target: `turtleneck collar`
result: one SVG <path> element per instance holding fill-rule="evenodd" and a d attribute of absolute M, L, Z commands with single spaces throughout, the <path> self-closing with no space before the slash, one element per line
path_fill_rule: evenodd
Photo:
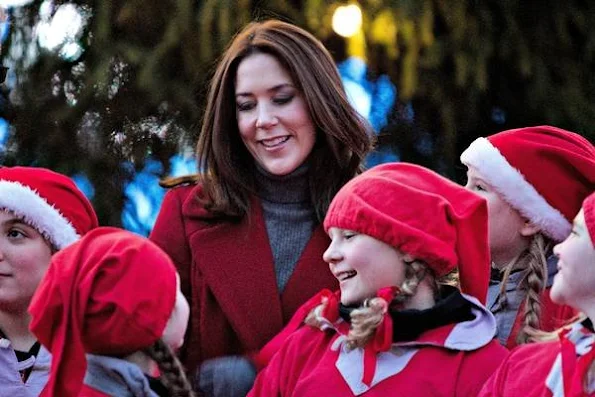
<path fill-rule="evenodd" d="M 289 174 L 280 176 L 269 173 L 258 164 L 256 164 L 255 181 L 258 196 L 262 199 L 276 203 L 300 203 L 310 201 L 309 177 L 309 164 L 306 162 Z"/>

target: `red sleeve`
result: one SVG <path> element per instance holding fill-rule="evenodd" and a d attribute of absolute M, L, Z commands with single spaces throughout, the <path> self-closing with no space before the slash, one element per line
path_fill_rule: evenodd
<path fill-rule="evenodd" d="M 460 368 L 459 378 L 457 381 L 456 396 L 475 397 L 486 383 L 492 374 L 494 374 L 509 354 L 508 350 L 499 344 L 497 340 L 492 340 L 489 344 L 475 351 L 467 353 Z"/>
<path fill-rule="evenodd" d="M 272 358 L 266 367 L 258 375 L 252 388 L 246 397 L 277 397 L 287 394 L 287 389 L 288 371 L 295 378 L 297 369 L 293 364 L 291 357 L 291 352 L 294 348 L 293 344 L 298 343 L 295 339 L 296 334 L 292 334 L 285 342 Z M 289 371 L 287 367 L 290 367 Z"/>
<path fill-rule="evenodd" d="M 331 294 L 331 292 L 327 290 L 322 290 L 300 306 L 291 319 L 283 329 L 264 346 L 257 352 L 250 357 L 258 372 L 259 371 L 266 366 L 277 351 L 285 344 L 289 337 L 301 327 L 308 314 L 318 305 L 322 302 L 322 297 L 327 294 Z"/>
<path fill-rule="evenodd" d="M 174 263 L 180 276 L 182 292 L 190 302 L 190 290 L 190 270 L 191 256 L 184 226 L 184 220 L 182 214 L 182 204 L 184 199 L 191 190 L 192 186 L 181 186 L 169 190 L 166 194 L 155 224 L 149 237 L 149 239 L 162 248 L 170 257 Z"/>
<path fill-rule="evenodd" d="M 267 366 L 258 374 L 253 388 L 248 395 L 250 397 L 274 397 L 287 395 L 291 395 L 294 391 L 298 382 L 302 377 L 305 370 L 313 370 L 309 366 L 317 364 L 324 353 L 328 349 L 329 341 L 332 337 L 330 333 L 326 333 L 310 326 L 304 326 L 297 331 L 290 335 L 272 358 Z"/>
<path fill-rule="evenodd" d="M 507 358 L 496 371 L 486 382 L 478 395 L 480 397 L 495 397 L 503 395 L 503 386 L 505 383 L 508 376 L 509 365 L 509 359 Z"/>
<path fill-rule="evenodd" d="M 199 302 L 193 301 L 191 287 L 192 283 L 191 276 L 191 265 L 192 257 L 185 230 L 185 225 L 184 218 L 182 214 L 182 207 L 184 200 L 192 191 L 190 186 L 181 186 L 170 189 L 166 194 L 155 224 L 149 238 L 167 253 L 174 263 L 180 276 L 181 290 L 188 302 L 190 307 L 190 319 L 185 338 L 186 342 L 190 341 L 189 333 L 194 331 L 191 324 L 198 324 L 199 318 L 199 312 L 196 308 Z M 178 353 L 189 370 L 194 367 L 192 359 L 190 343 L 185 343 Z M 193 277 L 197 278 L 196 271 Z M 199 347 L 193 347 L 194 350 Z"/>

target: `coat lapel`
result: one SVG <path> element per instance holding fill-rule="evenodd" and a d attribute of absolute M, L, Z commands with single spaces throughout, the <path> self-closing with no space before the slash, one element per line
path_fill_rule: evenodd
<path fill-rule="evenodd" d="M 241 340 L 247 347 L 256 348 L 269 339 L 283 326 L 282 308 L 275 277 L 273 259 L 260 203 L 254 200 L 252 204 L 252 217 L 246 217 L 239 223 L 214 223 L 198 229 L 189 236 L 195 263 L 217 301 Z M 263 330 L 267 330 L 270 335 L 263 335 Z"/>
<path fill-rule="evenodd" d="M 296 265 L 295 269 L 284 290 L 282 296 L 284 316 L 285 321 L 289 321 L 294 312 L 308 299 L 316 294 L 321 290 L 326 288 L 334 291 L 338 289 L 339 285 L 337 281 L 330 271 L 328 266 L 322 258 L 322 255 L 329 245 L 330 241 L 324 230 L 322 225 L 318 225 L 314 231 L 309 241 L 305 247 Z"/>

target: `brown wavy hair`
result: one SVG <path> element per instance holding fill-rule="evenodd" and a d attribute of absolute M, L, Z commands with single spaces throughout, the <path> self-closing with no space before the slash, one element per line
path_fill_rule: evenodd
<path fill-rule="evenodd" d="M 252 54 L 261 53 L 272 55 L 286 68 L 295 86 L 302 94 L 316 129 L 316 142 L 309 159 L 311 169 L 310 182 L 311 199 L 319 222 L 323 220 L 332 198 L 345 183 L 360 172 L 362 161 L 371 148 L 373 135 L 368 124 L 349 103 L 336 66 L 331 56 L 321 42 L 308 32 L 294 25 L 276 20 L 269 20 L 262 22 L 253 22 L 246 26 L 232 41 L 220 60 L 211 82 L 207 100 L 207 105 L 196 151 L 201 173 L 197 176 L 173 179 L 161 184 L 167 187 L 183 182 L 198 182 L 202 184 L 202 195 L 199 199 L 212 216 L 238 219 L 250 212 L 250 195 L 254 193 L 254 160 L 242 141 L 239 133 L 236 116 L 235 83 L 237 68 L 241 61 Z"/>

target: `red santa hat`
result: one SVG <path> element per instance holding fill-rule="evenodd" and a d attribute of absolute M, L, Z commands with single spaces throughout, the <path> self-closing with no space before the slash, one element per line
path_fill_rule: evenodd
<path fill-rule="evenodd" d="M 161 337 L 174 308 L 177 288 L 176 270 L 169 257 L 157 246 L 147 239 L 123 230 L 107 227 L 100 227 L 90 232 L 78 241 L 54 255 L 46 274 L 32 299 L 29 309 L 32 318 L 30 329 L 38 339 L 52 354 L 50 377 L 42 396 L 79 396 L 86 369 L 85 353 L 122 357 L 151 346 Z"/>
<path fill-rule="evenodd" d="M 485 138 L 478 138 L 462 153 L 461 160 L 464 164 L 475 168 L 484 180 L 492 186 L 502 198 L 523 216 L 541 229 L 544 234 L 558 242 L 563 240 L 570 234 L 572 221 L 586 196 L 595 189 L 595 147 L 580 135 L 561 129 L 549 126 L 536 126 L 505 131 Z"/>
<path fill-rule="evenodd" d="M 487 205 L 484 199 L 428 169 L 416 165 L 404 163 L 387 163 L 373 168 L 351 180 L 340 190 L 332 201 L 324 222 L 325 231 L 334 226 L 368 235 L 384 242 L 417 259 L 423 260 L 439 278 L 458 267 L 462 291 L 477 298 L 484 303 L 486 299 L 490 267 L 487 225 Z"/>
<path fill-rule="evenodd" d="M 97 218 L 92 206 L 83 193 L 79 190 L 71 179 L 63 175 L 44 168 L 28 167 L 0 167 L 0 209 L 5 209 L 20 217 L 39 232 L 57 249 L 61 249 L 77 240 L 90 230 L 98 226 Z"/>
<path fill-rule="evenodd" d="M 595 245 L 595 193 L 591 193 L 584 201 L 583 204 L 583 208 L 585 223 L 589 234 L 594 245 Z"/>

